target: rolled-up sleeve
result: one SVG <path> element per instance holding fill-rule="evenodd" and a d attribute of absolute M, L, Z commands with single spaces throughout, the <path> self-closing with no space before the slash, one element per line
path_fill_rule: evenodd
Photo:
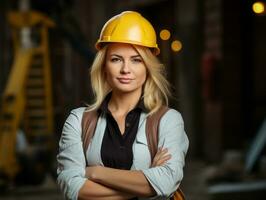
<path fill-rule="evenodd" d="M 162 118 L 160 123 L 159 130 L 159 137 L 158 146 L 160 147 L 167 148 L 169 153 L 171 154 L 171 158 L 165 165 L 147 169 L 142 170 L 145 176 L 149 182 L 156 192 L 158 197 L 164 197 L 162 198 L 168 197 L 178 188 L 181 181 L 183 177 L 183 169 L 185 162 L 185 156 L 187 152 L 189 143 L 187 136 L 184 130 L 184 123 L 181 114 L 177 111 L 171 108 Z"/>
<path fill-rule="evenodd" d="M 82 115 L 84 108 L 77 108 L 79 109 L 72 110 L 65 123 L 63 128 L 61 137 L 59 143 L 59 152 L 57 156 L 58 167 L 57 170 L 58 177 L 57 178 L 57 182 L 66 199 L 70 199 L 73 200 L 78 198 L 78 192 L 86 180 L 85 175 L 85 171 L 86 163 L 83 151 L 81 136 L 81 121 Z"/>

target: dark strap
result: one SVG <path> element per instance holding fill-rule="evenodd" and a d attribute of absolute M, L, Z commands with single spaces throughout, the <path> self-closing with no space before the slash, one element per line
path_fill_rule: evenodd
<path fill-rule="evenodd" d="M 82 133 L 81 135 L 83 143 L 83 147 L 84 155 L 86 155 L 86 151 L 89 145 L 90 141 L 94 134 L 96 126 L 98 119 L 98 115 L 97 111 L 93 110 L 94 111 L 87 111 L 85 110 L 83 114 L 82 121 Z M 85 157 L 86 159 L 86 156 Z"/>
<path fill-rule="evenodd" d="M 148 147 L 151 155 L 151 159 L 152 161 L 155 156 L 158 148 L 158 141 L 159 131 L 160 120 L 163 115 L 169 110 L 169 108 L 165 106 L 162 106 L 158 111 L 151 115 L 147 117 L 146 126 L 146 136 L 148 144 Z"/>

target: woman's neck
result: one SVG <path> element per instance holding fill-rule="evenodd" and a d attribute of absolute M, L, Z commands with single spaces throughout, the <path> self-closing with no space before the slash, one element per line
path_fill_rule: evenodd
<path fill-rule="evenodd" d="M 108 108 L 112 113 L 115 112 L 120 115 L 125 115 L 130 111 L 135 108 L 135 107 L 139 101 L 139 100 L 141 96 L 141 92 L 127 93 L 120 93 L 113 91 L 112 94 L 111 98 L 108 104 Z"/>

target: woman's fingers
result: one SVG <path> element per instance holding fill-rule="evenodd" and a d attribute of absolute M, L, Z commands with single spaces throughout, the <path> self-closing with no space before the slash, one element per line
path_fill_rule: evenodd
<path fill-rule="evenodd" d="M 160 147 L 157 152 L 153 160 L 151 167 L 161 166 L 162 165 L 172 157 L 170 156 L 172 155 L 168 154 L 168 150 L 167 148 L 163 149 L 164 148 Z"/>
<path fill-rule="evenodd" d="M 156 166 L 160 166 L 166 163 L 171 157 L 171 155 L 169 154 L 165 155 L 167 156 L 161 157 L 158 161 L 157 159 Z"/>
<path fill-rule="evenodd" d="M 165 156 L 166 153 L 167 155 L 168 149 L 167 148 L 163 149 L 161 149 L 163 148 L 159 149 L 154 158 L 155 161 L 160 159 L 161 157 Z"/>

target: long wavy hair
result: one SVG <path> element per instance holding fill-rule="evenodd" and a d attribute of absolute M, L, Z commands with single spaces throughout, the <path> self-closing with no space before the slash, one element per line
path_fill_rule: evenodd
<path fill-rule="evenodd" d="M 165 78 L 166 74 L 165 67 L 159 60 L 151 51 L 149 48 L 144 47 L 136 45 L 132 45 L 136 50 L 142 58 L 146 67 L 147 71 L 147 75 L 146 80 L 143 86 L 142 97 L 140 97 L 144 99 L 144 103 L 145 107 L 149 110 L 149 115 L 150 115 L 157 111 L 160 107 L 164 105 L 168 106 L 168 100 L 171 95 L 169 82 Z M 102 49 L 98 51 L 90 70 L 91 83 L 92 87 L 95 97 L 93 104 L 88 106 L 88 111 L 98 109 L 106 96 L 112 89 L 108 84 L 106 80 L 106 76 L 104 72 L 105 60 L 107 52 L 108 46 L 109 45 L 105 45 Z"/>

